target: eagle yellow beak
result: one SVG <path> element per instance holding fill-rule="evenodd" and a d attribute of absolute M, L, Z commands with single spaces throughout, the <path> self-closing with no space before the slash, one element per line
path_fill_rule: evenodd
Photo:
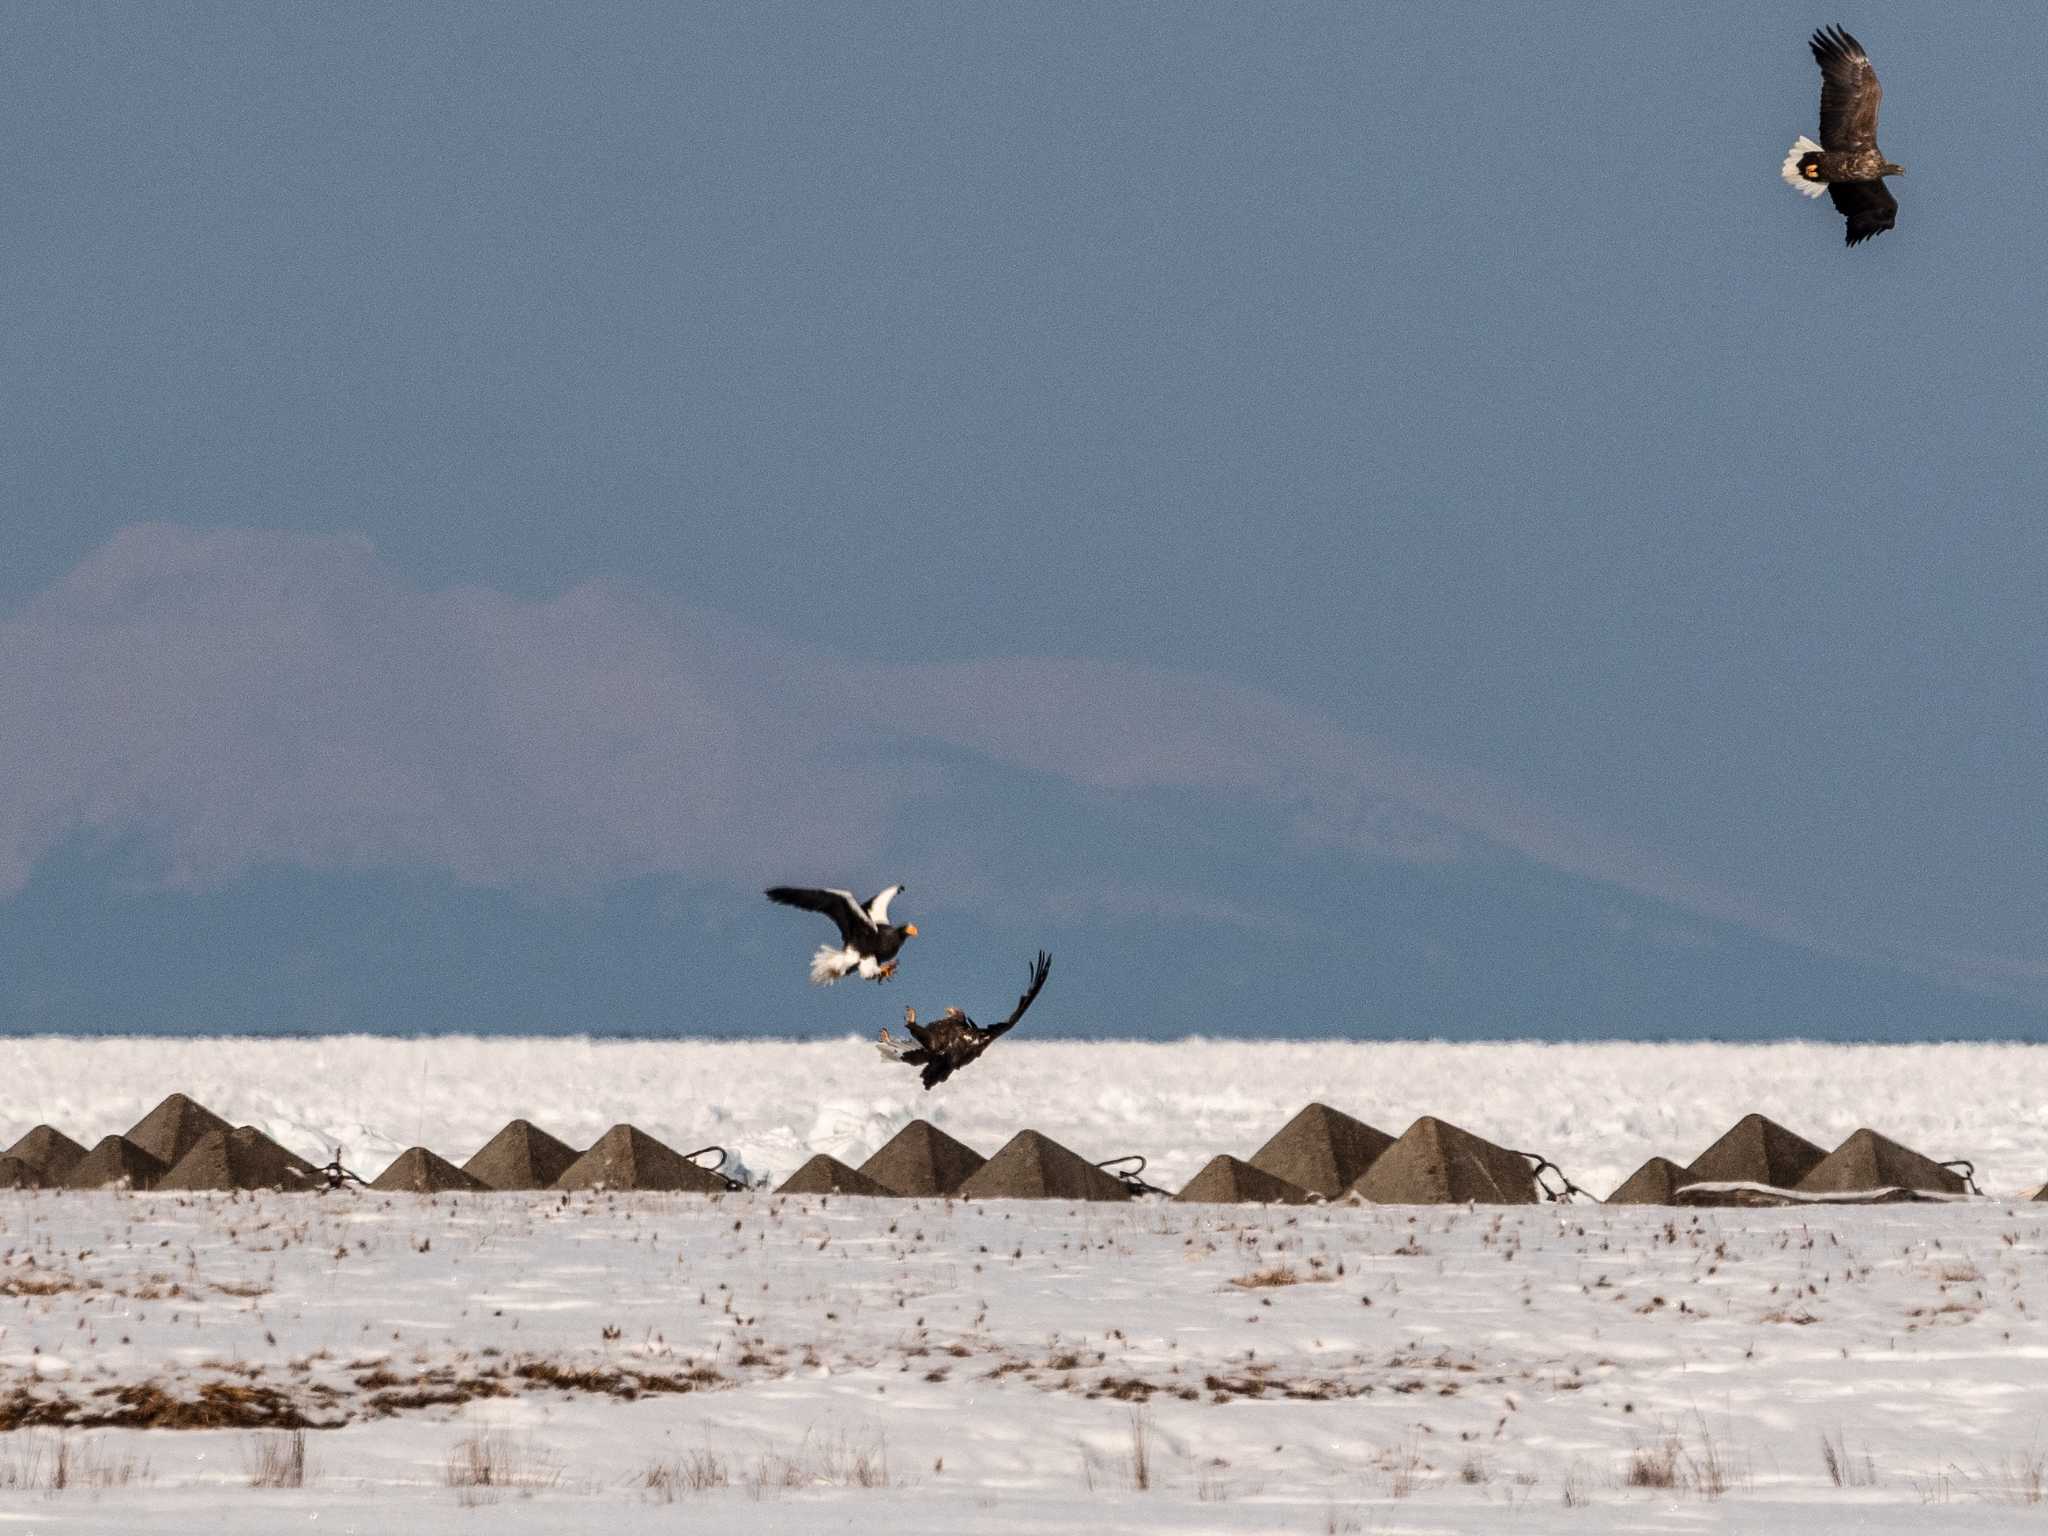
<path fill-rule="evenodd" d="M 906 937 L 913 937 L 918 935 L 918 927 L 914 924 L 906 925 L 905 931 Z"/>

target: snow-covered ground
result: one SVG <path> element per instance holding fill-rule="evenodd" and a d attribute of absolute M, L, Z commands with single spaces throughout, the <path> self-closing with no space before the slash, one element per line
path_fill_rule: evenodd
<path fill-rule="evenodd" d="M 2048 1518 L 2048 1207 L 2003 1197 L 1964 1205 L 1679 1212 L 1645 1208 L 1237 1208 L 612 1195 L 208 1196 L 0 1194 L 0 1422 L 73 1421 L 0 1433 L 0 1524 L 38 1531 L 608 1529 L 1231 1532 L 2008 1530 Z M 775 1178 L 818 1149 L 857 1161 L 918 1112 L 988 1153 L 1026 1123 L 1092 1156 L 1147 1151 L 1159 1182 L 1177 1186 L 1214 1151 L 1248 1152 L 1312 1097 L 1396 1131 L 1425 1111 L 1556 1157 L 1579 1182 L 1603 1191 L 1653 1151 L 1686 1159 L 1752 1108 L 1828 1146 L 1865 1122 L 1937 1156 L 1970 1155 L 2000 1197 L 2038 1182 L 2048 1157 L 2048 1054 L 2017 1047 L 1005 1046 L 929 1097 L 858 1042 L 795 1046 L 499 1041 L 0 1043 L 0 1139 L 47 1119 L 82 1141 L 131 1124 L 174 1087 L 309 1154 L 341 1141 L 366 1173 L 415 1140 L 462 1159 L 517 1113 L 579 1145 L 624 1119 L 684 1149 L 717 1140 Z M 313 1421 L 302 1487 L 251 1486 L 290 1440 L 249 1423 L 269 1413 Z M 77 1426 L 159 1407 L 166 1396 L 245 1423 L 184 1431 Z"/>

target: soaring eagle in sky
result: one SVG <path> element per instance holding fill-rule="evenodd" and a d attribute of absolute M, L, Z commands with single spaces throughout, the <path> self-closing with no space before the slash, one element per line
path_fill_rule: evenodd
<path fill-rule="evenodd" d="M 855 971 L 864 979 L 887 980 L 897 969 L 896 957 L 907 939 L 919 933 L 915 923 L 892 927 L 887 919 L 890 904 L 906 887 L 892 884 L 863 905 L 848 890 L 777 887 L 767 889 L 767 898 L 777 903 L 822 914 L 833 919 L 841 936 L 842 946 L 821 945 L 812 958 L 809 977 L 815 985 L 828 985 Z"/>
<path fill-rule="evenodd" d="M 948 1008 L 943 1016 L 928 1025 L 917 1024 L 914 1010 L 905 1008 L 906 1027 L 916 1046 L 894 1039 L 885 1027 L 881 1033 L 880 1048 L 885 1055 L 909 1065 L 922 1066 L 921 1082 L 927 1091 L 973 1061 L 1021 1019 L 1045 983 L 1050 967 L 1051 955 L 1041 950 L 1032 969 L 1030 982 L 1010 1016 L 984 1029 L 957 1008 Z"/>
<path fill-rule="evenodd" d="M 1885 159 L 1876 144 L 1878 114 L 1883 92 L 1873 67 L 1860 42 L 1837 25 L 1814 33 L 1809 44 L 1822 73 L 1819 144 L 1803 136 L 1795 141 L 1780 170 L 1785 181 L 1806 196 L 1818 198 L 1825 191 L 1846 221 L 1846 243 L 1852 246 L 1893 227 L 1898 205 L 1882 178 L 1903 173 L 1904 168 Z"/>

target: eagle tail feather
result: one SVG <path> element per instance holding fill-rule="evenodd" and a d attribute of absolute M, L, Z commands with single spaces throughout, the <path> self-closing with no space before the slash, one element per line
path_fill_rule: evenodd
<path fill-rule="evenodd" d="M 1825 194 L 1827 185 L 1824 181 L 1807 177 L 1803 172 L 1809 156 L 1817 156 L 1823 153 L 1822 146 L 1802 134 L 1794 142 L 1781 166 L 1781 177 L 1789 185 L 1808 198 L 1818 198 Z"/>
<path fill-rule="evenodd" d="M 810 964 L 810 980 L 812 984 L 821 986 L 828 985 L 842 978 L 851 967 L 847 959 L 848 950 L 828 946 L 822 946 L 815 952 Z"/>

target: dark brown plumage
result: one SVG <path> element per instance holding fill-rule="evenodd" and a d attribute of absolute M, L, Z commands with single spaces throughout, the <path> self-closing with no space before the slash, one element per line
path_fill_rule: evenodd
<path fill-rule="evenodd" d="M 1846 222 L 1845 242 L 1852 246 L 1894 226 L 1898 204 L 1882 178 L 1903 173 L 1904 168 L 1887 160 L 1877 146 L 1877 123 L 1883 91 L 1864 47 L 1840 26 L 1815 31 L 1809 44 L 1822 75 L 1819 144 L 1800 137 L 1781 168 L 1785 180 L 1803 193 L 1817 197 L 1824 189 Z"/>
<path fill-rule="evenodd" d="M 1031 972 L 1030 983 L 1009 1017 L 984 1029 L 956 1008 L 948 1008 L 943 1016 L 926 1026 L 916 1022 L 914 1011 L 906 1008 L 906 1026 L 918 1048 L 906 1050 L 889 1050 L 895 1043 L 884 1029 L 882 1041 L 885 1050 L 906 1064 L 923 1067 L 921 1079 L 926 1091 L 978 1058 L 998 1038 L 1018 1023 L 1045 983 L 1050 967 L 1050 954 L 1040 951 Z"/>

